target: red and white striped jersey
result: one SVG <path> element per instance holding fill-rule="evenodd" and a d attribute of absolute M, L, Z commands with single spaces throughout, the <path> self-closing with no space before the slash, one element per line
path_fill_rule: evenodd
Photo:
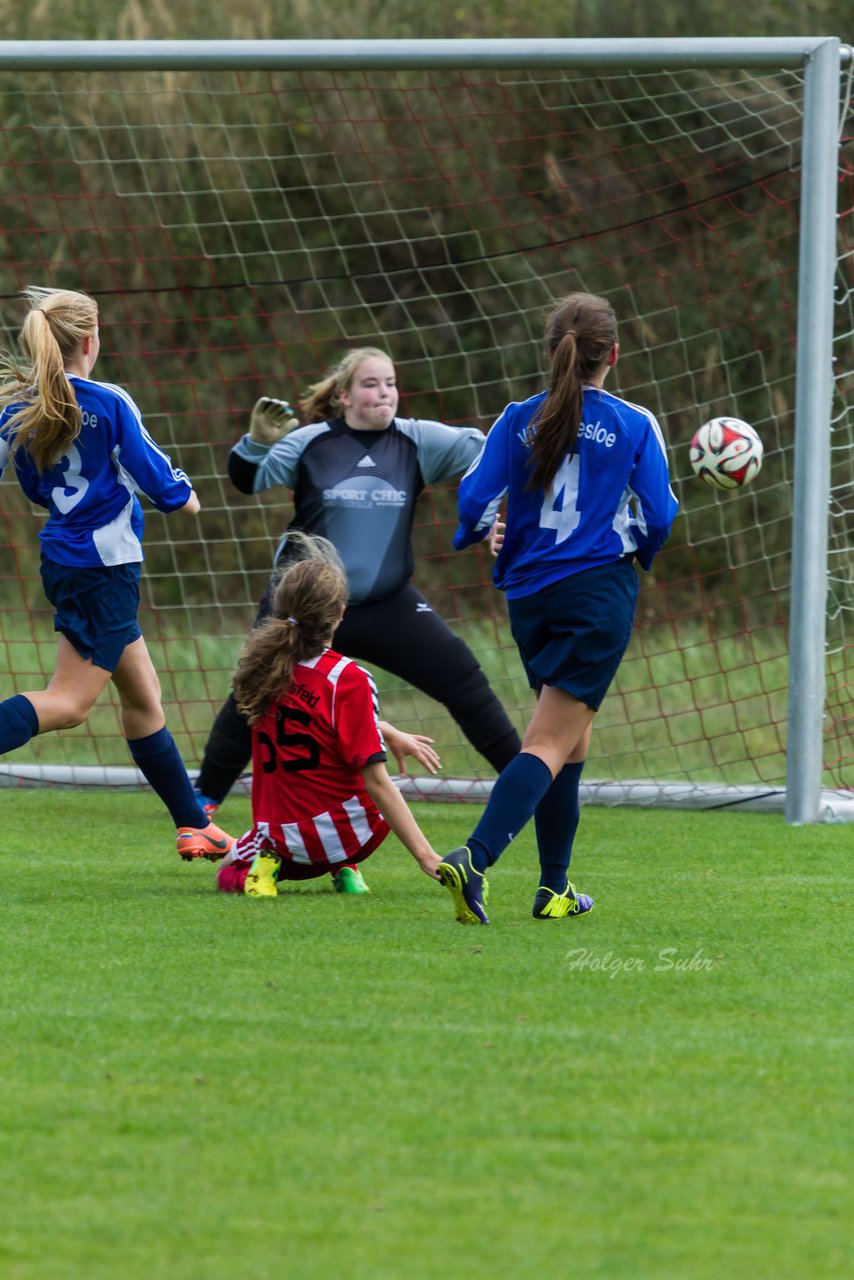
<path fill-rule="evenodd" d="M 260 847 L 269 846 L 294 862 L 323 868 L 347 861 L 378 846 L 390 830 L 363 786 L 359 770 L 367 764 L 386 760 L 385 745 L 379 729 L 377 689 L 370 674 L 352 660 L 328 649 L 317 657 L 294 668 L 290 685 L 253 727 L 252 830 L 240 839 L 234 853 L 239 857 L 252 856 Z"/>

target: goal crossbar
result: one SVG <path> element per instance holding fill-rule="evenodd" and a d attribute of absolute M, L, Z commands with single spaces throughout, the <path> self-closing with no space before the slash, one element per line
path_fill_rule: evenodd
<path fill-rule="evenodd" d="M 171 70 L 178 69 L 351 70 L 455 68 L 582 68 L 592 65 L 604 68 L 789 67 L 805 65 L 825 44 L 832 47 L 839 65 L 847 66 L 853 51 L 833 36 L 796 37 L 743 38 L 549 39 L 404 39 L 254 40 L 24 41 L 0 41 L 0 65 L 13 69 Z"/>

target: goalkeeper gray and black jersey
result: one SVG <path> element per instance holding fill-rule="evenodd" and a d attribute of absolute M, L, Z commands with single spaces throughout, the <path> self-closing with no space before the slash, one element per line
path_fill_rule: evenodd
<path fill-rule="evenodd" d="M 245 435 L 229 453 L 229 478 L 242 493 L 255 493 L 284 484 L 294 492 L 294 515 L 289 527 L 328 538 L 338 550 L 348 573 L 351 605 L 382 600 L 402 589 L 413 573 L 412 531 L 416 500 L 425 486 L 462 474 L 480 454 L 485 438 L 478 428 L 456 428 L 435 421 L 395 418 L 384 431 L 353 430 L 342 417 L 324 423 L 298 428 L 272 446 L 259 445 Z M 277 561 L 282 554 L 287 541 L 287 531 L 276 552 Z"/>

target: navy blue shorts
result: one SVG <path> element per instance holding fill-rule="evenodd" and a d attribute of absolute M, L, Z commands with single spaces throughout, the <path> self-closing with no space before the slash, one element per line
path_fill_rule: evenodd
<path fill-rule="evenodd" d="M 623 560 L 579 572 L 527 596 L 508 600 L 511 627 L 531 688 L 538 690 L 544 685 L 561 688 L 597 711 L 616 673 L 630 639 L 639 587 L 638 576 L 632 560 Z"/>
<path fill-rule="evenodd" d="M 42 556 L 40 568 L 45 595 L 56 610 L 54 630 L 64 635 L 82 657 L 89 659 L 97 666 L 112 672 L 116 669 L 126 646 L 142 636 L 137 619 L 139 603 L 141 567 L 139 563 L 110 566 L 76 568 L 56 563 Z"/>

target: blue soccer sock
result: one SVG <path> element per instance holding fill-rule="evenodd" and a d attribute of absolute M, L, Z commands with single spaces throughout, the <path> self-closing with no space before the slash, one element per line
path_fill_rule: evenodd
<path fill-rule="evenodd" d="M 0 702 L 0 755 L 4 754 L 26 744 L 33 737 L 39 733 L 39 722 L 37 713 L 33 705 L 26 696 L 19 694 Z"/>
<path fill-rule="evenodd" d="M 545 763 L 536 755 L 522 750 L 505 768 L 495 782 L 485 811 L 467 843 L 474 867 L 481 871 L 494 864 L 511 841 L 532 817 L 538 804 L 552 784 L 552 775 Z"/>
<path fill-rule="evenodd" d="M 158 731 L 143 738 L 128 741 L 128 747 L 135 763 L 169 811 L 177 828 L 184 827 L 203 829 L 209 825 L 209 819 L 202 808 L 193 787 L 180 754 L 168 729 L 165 725 Z"/>
<path fill-rule="evenodd" d="M 561 894 L 565 891 L 574 840 L 579 820 L 579 785 L 584 761 L 565 765 L 537 806 L 534 816 L 540 865 L 540 885 Z"/>

